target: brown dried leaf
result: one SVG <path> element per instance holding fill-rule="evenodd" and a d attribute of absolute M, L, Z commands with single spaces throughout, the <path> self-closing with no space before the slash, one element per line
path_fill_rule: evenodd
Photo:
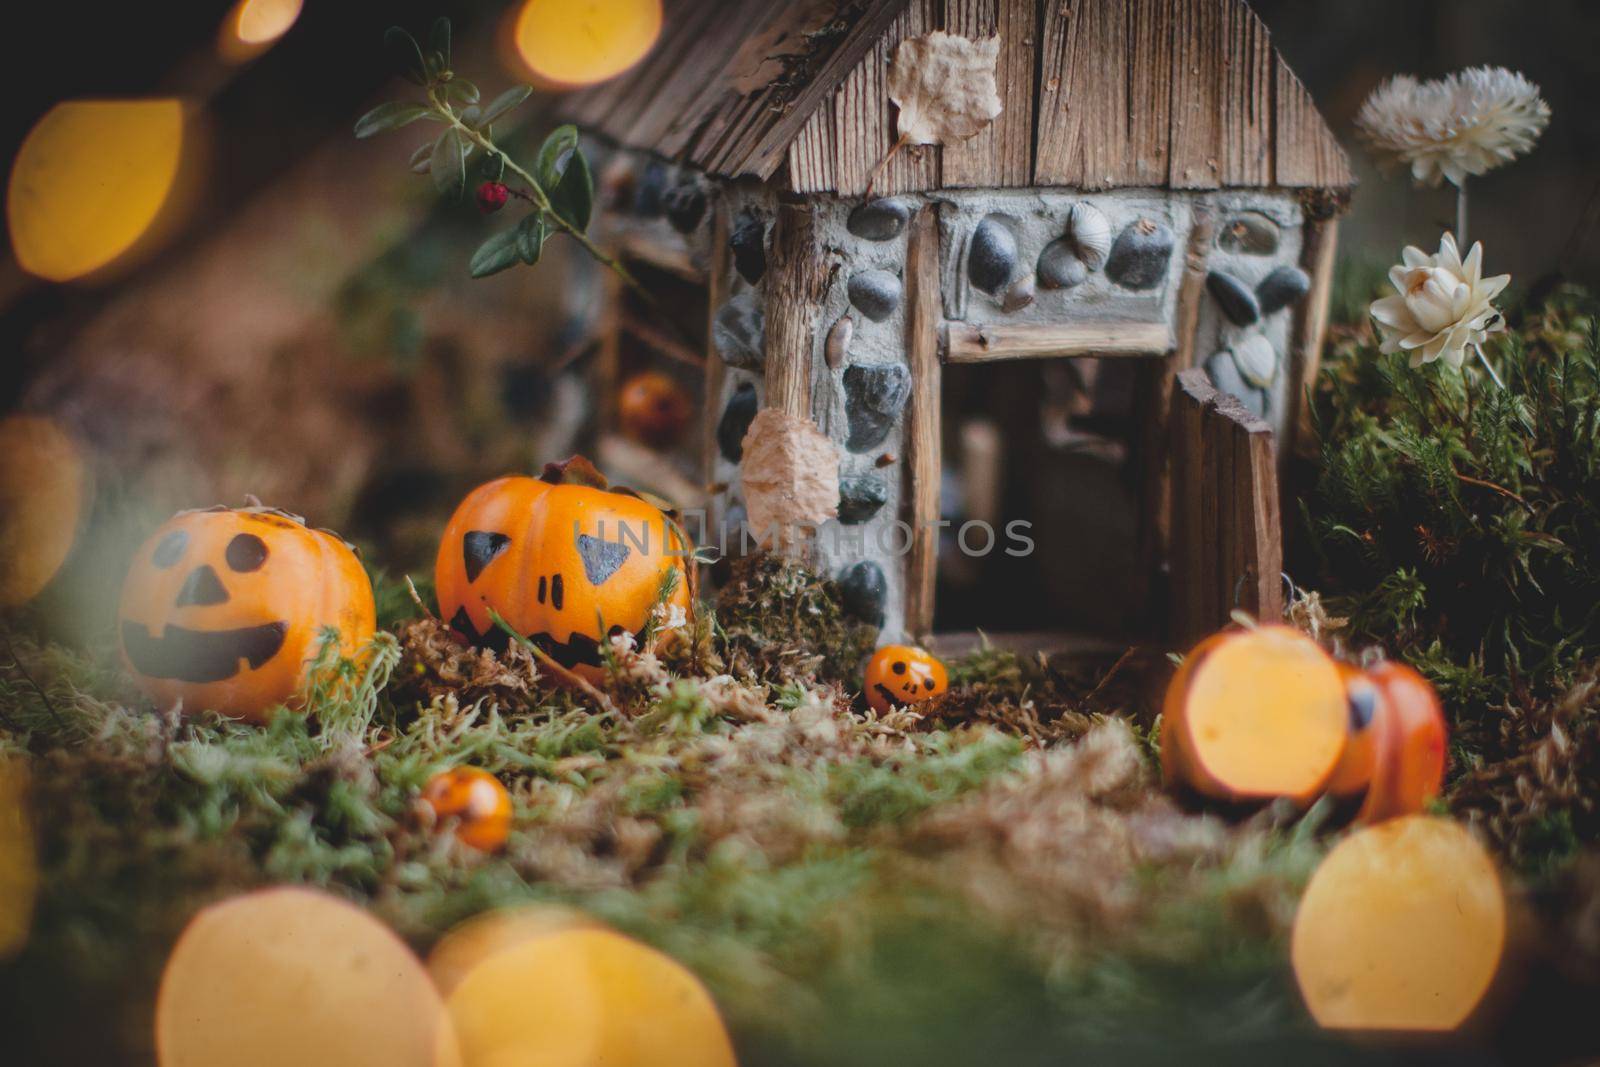
<path fill-rule="evenodd" d="M 748 518 L 758 538 L 775 528 L 784 532 L 786 538 L 797 527 L 814 526 L 837 514 L 839 449 L 808 420 L 774 408 L 765 408 L 756 415 L 743 441 L 742 479 Z"/>
<path fill-rule="evenodd" d="M 1001 38 L 997 36 L 976 40 L 939 31 L 905 40 L 898 46 L 888 76 L 889 98 L 899 107 L 898 130 L 901 139 L 911 144 L 950 144 L 973 137 L 1003 112 L 995 75 Z"/>

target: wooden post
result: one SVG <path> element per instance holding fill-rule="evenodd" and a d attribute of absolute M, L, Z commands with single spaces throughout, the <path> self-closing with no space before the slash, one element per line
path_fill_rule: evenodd
<path fill-rule="evenodd" d="M 1140 495 L 1140 552 L 1146 591 L 1141 601 L 1157 611 L 1167 600 L 1159 580 L 1171 550 L 1174 517 L 1170 507 L 1174 436 L 1167 423 L 1173 408 L 1174 381 L 1179 373 L 1196 365 L 1196 336 L 1209 254 L 1214 242 L 1216 213 L 1209 201 L 1196 200 L 1177 297 L 1171 345 L 1167 358 L 1141 366 L 1135 413 L 1140 430 L 1139 449 Z"/>
<path fill-rule="evenodd" d="M 1310 445 L 1311 423 L 1307 394 L 1314 386 L 1320 367 L 1320 358 L 1326 335 L 1337 250 L 1338 217 L 1314 218 L 1308 215 L 1303 232 L 1302 267 L 1311 279 L 1311 290 L 1294 310 L 1289 356 L 1289 376 L 1283 461 Z"/>
<path fill-rule="evenodd" d="M 904 491 L 907 519 L 913 530 L 905 577 L 905 629 L 915 637 L 930 634 L 933 626 L 938 546 L 939 499 L 942 468 L 941 415 L 941 375 L 938 330 L 942 317 L 937 208 L 924 206 L 911 224 L 906 263 L 906 348 L 911 387 L 905 433 L 908 483 Z"/>
<path fill-rule="evenodd" d="M 1282 535 L 1278 496 L 1276 447 L 1271 426 L 1250 414 L 1237 399 L 1217 392 L 1201 368 L 1192 368 L 1179 374 L 1172 399 L 1172 575 L 1171 598 L 1172 639 L 1184 648 L 1226 624 L 1236 608 L 1266 622 L 1282 618 Z"/>
<path fill-rule="evenodd" d="M 828 270 L 816 229 L 813 204 L 786 200 L 779 204 L 772 235 L 770 264 L 765 282 L 766 404 L 802 418 L 811 418 L 812 375 L 815 344 L 816 312 L 826 293 Z"/>
<path fill-rule="evenodd" d="M 707 316 L 704 360 L 702 449 L 701 466 L 709 500 L 709 487 L 714 483 L 719 452 L 716 433 L 722 412 L 722 394 L 725 377 L 725 364 L 714 343 L 714 325 L 717 313 L 729 296 L 731 278 L 729 236 L 730 229 L 729 208 L 725 198 L 719 195 L 714 200 L 710 234 L 709 262 L 707 268 Z M 707 515 L 708 524 L 716 517 Z"/>

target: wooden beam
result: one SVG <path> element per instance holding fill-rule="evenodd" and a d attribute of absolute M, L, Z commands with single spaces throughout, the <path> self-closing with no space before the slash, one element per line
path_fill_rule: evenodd
<path fill-rule="evenodd" d="M 937 208 L 924 206 L 912 222 L 908 243 L 906 268 L 906 352 L 911 381 L 905 440 L 908 461 L 905 467 L 909 483 L 904 494 L 908 522 L 913 532 L 906 566 L 905 629 L 915 637 L 933 632 L 938 544 L 939 500 L 942 474 L 941 375 L 938 347 L 938 328 L 942 312 Z"/>
<path fill-rule="evenodd" d="M 1044 325 L 981 325 L 951 320 L 945 324 L 947 363 L 981 362 L 1030 358 L 1071 357 L 1154 357 L 1167 355 L 1175 347 L 1171 327 L 1164 323 L 1088 322 Z"/>
<path fill-rule="evenodd" d="M 1140 478 L 1140 548 L 1145 584 L 1141 600 L 1155 612 L 1167 601 L 1158 579 L 1168 558 L 1171 541 L 1170 432 L 1168 425 L 1176 376 L 1196 364 L 1197 331 L 1209 256 L 1215 234 L 1216 210 L 1207 200 L 1195 201 L 1174 319 L 1175 346 L 1165 359 L 1141 364 L 1135 412 L 1139 432 L 1138 451 Z"/>
<path fill-rule="evenodd" d="M 1184 647 L 1225 625 L 1236 608 L 1265 621 L 1276 621 L 1283 614 L 1281 513 L 1279 509 L 1276 446 L 1271 426 L 1251 415 L 1236 398 L 1217 392 L 1201 368 L 1191 368 L 1178 375 L 1171 414 L 1173 461 L 1172 496 L 1173 529 L 1171 607 L 1172 639 Z"/>
<path fill-rule="evenodd" d="M 716 433 L 722 413 L 722 397 L 726 367 L 713 341 L 715 316 L 729 298 L 732 280 L 729 207 L 725 196 L 716 195 L 713 200 L 707 283 L 707 318 L 705 339 L 703 395 L 704 412 L 701 443 L 701 466 L 704 486 L 709 487 L 718 481 L 716 475 L 719 452 Z M 715 516 L 707 515 L 708 525 L 716 520 Z"/>
<path fill-rule="evenodd" d="M 1304 225 L 1301 264 L 1311 279 L 1311 290 L 1294 310 L 1289 355 L 1289 375 L 1283 459 L 1312 447 L 1312 431 L 1308 395 L 1314 385 L 1320 369 L 1320 358 L 1326 335 L 1337 250 L 1338 218 L 1314 218 L 1308 217 Z"/>
<path fill-rule="evenodd" d="M 772 231 L 770 265 L 765 279 L 766 405 L 803 418 L 811 418 L 812 371 L 814 362 L 816 314 L 827 290 L 828 263 L 821 247 L 813 205 L 803 201 L 781 201 Z"/>
<path fill-rule="evenodd" d="M 941 183 L 944 188 L 979 187 L 1023 187 L 1032 183 L 1033 108 L 1036 89 L 1035 55 L 1038 47 L 1037 7 L 1033 0 L 943 0 L 945 31 L 974 39 L 999 35 L 1001 39 L 996 78 L 1003 109 L 999 117 L 971 138 L 942 147 Z"/>

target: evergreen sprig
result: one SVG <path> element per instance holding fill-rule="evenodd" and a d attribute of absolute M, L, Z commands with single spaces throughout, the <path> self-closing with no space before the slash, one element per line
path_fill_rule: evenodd
<path fill-rule="evenodd" d="M 1581 664 L 1600 657 L 1600 307 L 1590 295 L 1571 289 L 1559 291 L 1494 342 L 1491 353 L 1508 388 L 1493 388 L 1470 368 L 1461 373 L 1439 365 L 1409 366 L 1403 354 L 1379 356 L 1369 338 L 1353 335 L 1336 347 L 1320 384 L 1316 408 L 1322 467 L 1302 513 L 1326 571 L 1323 582 L 1360 635 L 1398 651 L 1433 677 L 1469 738 L 1488 712 L 1520 694 L 1547 693 L 1570 682 Z"/>

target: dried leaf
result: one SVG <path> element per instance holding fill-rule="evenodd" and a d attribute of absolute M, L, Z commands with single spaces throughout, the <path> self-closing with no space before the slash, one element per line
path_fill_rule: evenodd
<path fill-rule="evenodd" d="M 742 480 L 748 517 L 756 537 L 764 537 L 768 529 L 782 530 L 786 543 L 796 527 L 816 525 L 836 515 L 839 496 L 839 449 L 809 421 L 772 407 L 758 412 L 743 440 Z"/>
<path fill-rule="evenodd" d="M 898 130 L 901 139 L 911 144 L 951 144 L 971 137 L 991 123 L 1003 111 L 995 76 L 1000 43 L 998 36 L 974 40 L 940 31 L 907 39 L 898 46 L 888 77 L 889 98 L 899 107 Z"/>

